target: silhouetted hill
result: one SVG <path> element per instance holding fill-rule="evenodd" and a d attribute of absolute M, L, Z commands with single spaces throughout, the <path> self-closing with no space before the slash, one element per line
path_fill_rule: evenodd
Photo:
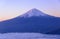
<path fill-rule="evenodd" d="M 43 33 L 47 33 L 51 32 L 51 34 L 53 34 L 52 31 L 54 31 L 60 29 L 60 18 L 59 18 L 45 14 L 42 12 L 36 9 L 33 9 L 24 14 L 15 18 L 1 22 L 0 23 L 0 33 L 4 33 L 15 32 L 32 32 Z"/>

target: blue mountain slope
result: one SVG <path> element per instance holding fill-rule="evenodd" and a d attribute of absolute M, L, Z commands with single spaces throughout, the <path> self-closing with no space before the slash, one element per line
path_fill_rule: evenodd
<path fill-rule="evenodd" d="M 53 34 L 52 31 L 54 31 L 60 29 L 60 18 L 59 18 L 45 14 L 42 12 L 36 9 L 33 9 L 24 14 L 15 18 L 1 22 L 0 23 L 0 33 L 4 33 L 15 32 L 32 32 L 43 33 L 47 33 L 51 32 L 51 34 Z"/>

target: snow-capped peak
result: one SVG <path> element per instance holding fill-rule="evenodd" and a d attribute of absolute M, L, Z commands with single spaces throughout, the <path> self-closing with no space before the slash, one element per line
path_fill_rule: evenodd
<path fill-rule="evenodd" d="M 34 8 L 34 9 L 29 10 L 29 11 L 22 15 L 20 16 L 23 17 L 27 17 L 38 16 L 46 16 L 48 15 L 42 12 L 37 9 Z"/>

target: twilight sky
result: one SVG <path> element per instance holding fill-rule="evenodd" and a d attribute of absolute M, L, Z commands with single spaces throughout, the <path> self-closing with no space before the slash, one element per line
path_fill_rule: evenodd
<path fill-rule="evenodd" d="M 36 8 L 45 13 L 51 15 L 60 17 L 60 0 L 0 0 L 0 21 L 13 18 L 22 14 L 23 14 L 29 10 L 33 8 Z"/>

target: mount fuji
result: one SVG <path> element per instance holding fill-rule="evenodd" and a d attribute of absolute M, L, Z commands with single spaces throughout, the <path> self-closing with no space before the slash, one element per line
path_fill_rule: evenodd
<path fill-rule="evenodd" d="M 27 18 L 36 16 L 40 17 L 38 16 L 43 16 L 48 17 L 50 15 L 45 14 L 37 9 L 34 8 L 34 9 L 29 10 L 29 11 L 19 17 L 29 17 Z"/>
<path fill-rule="evenodd" d="M 60 18 L 52 16 L 49 15 L 42 12 L 37 9 L 34 8 L 34 9 L 29 10 L 29 11 L 22 15 L 12 19 L 8 20 L 7 20 L 0 22 L 0 33 L 4 33 L 15 32 L 33 32 L 40 33 L 51 34 L 60 34 L 60 33 L 58 33 L 60 28 Z M 58 32 L 55 31 L 58 30 Z M 53 33 L 53 31 L 54 31 L 54 32 Z"/>

